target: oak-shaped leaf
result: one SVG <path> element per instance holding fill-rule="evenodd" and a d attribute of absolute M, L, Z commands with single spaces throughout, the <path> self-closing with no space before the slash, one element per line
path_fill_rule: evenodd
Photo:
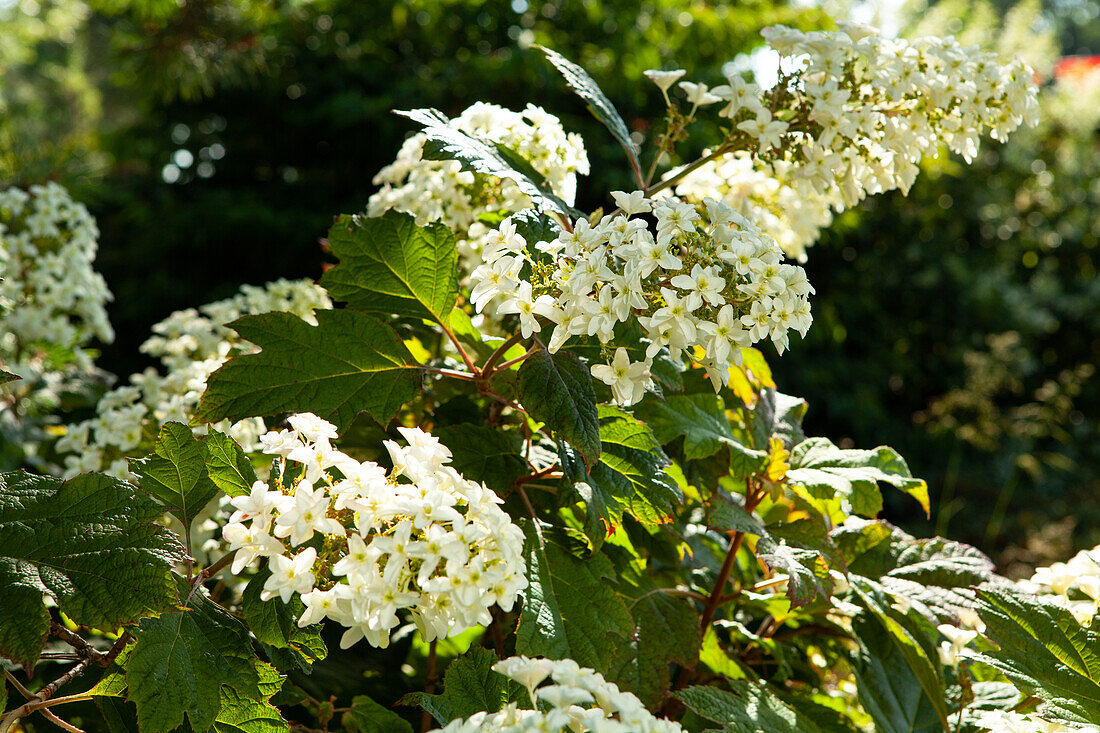
<path fill-rule="evenodd" d="M 216 430 L 210 429 L 204 441 L 207 449 L 206 462 L 207 473 L 211 481 L 228 496 L 233 497 L 248 495 L 257 478 L 254 468 L 241 447 L 230 437 Z"/>
<path fill-rule="evenodd" d="M 556 659 L 569 658 L 598 671 L 607 672 L 611 662 L 634 629 L 634 624 L 627 606 L 615 589 L 615 574 L 610 560 L 600 552 L 587 559 L 578 558 L 552 536 L 547 526 L 540 532 L 529 525 L 526 529 L 527 538 L 524 549 L 529 585 L 525 591 L 516 638 L 516 653 L 530 656 L 543 656 Z"/>
<path fill-rule="evenodd" d="M 600 404 L 598 408 L 599 436 L 603 450 L 597 462 L 586 470 L 582 462 L 571 457 L 569 451 L 562 449 L 560 458 L 565 479 L 586 505 L 586 532 L 594 544 L 599 545 L 621 523 L 623 514 L 628 513 L 643 524 L 651 526 L 668 522 L 683 499 L 680 488 L 664 468 L 671 463 L 649 427 L 629 414 L 615 407 Z"/>
<path fill-rule="evenodd" d="M 566 441 L 579 451 L 589 465 L 599 458 L 601 451 L 600 427 L 594 390 L 588 366 L 576 355 L 564 350 L 553 354 L 541 349 L 527 357 L 518 371 L 517 389 L 520 403 L 532 418 L 544 423 L 558 437 Z"/>
<path fill-rule="evenodd" d="M 695 686 L 676 692 L 674 696 L 695 714 L 722 725 L 721 733 L 757 733 L 764 730 L 770 733 L 830 733 L 811 718 L 782 700 L 774 689 L 764 683 L 743 679 L 725 680 L 731 691 L 727 691 L 711 686 Z"/>
<path fill-rule="evenodd" d="M 316 624 L 302 628 L 297 623 L 305 608 L 299 597 L 295 595 L 288 604 L 277 598 L 265 601 L 261 599 L 262 588 L 270 576 L 270 571 L 264 568 L 248 582 L 242 595 L 242 614 L 245 622 L 261 644 L 274 664 L 281 669 L 288 670 L 294 666 L 306 673 L 310 671 L 312 664 L 327 657 L 327 649 L 320 633 L 320 625 Z"/>
<path fill-rule="evenodd" d="M 186 719 L 194 731 L 205 731 L 214 724 L 222 708 L 221 687 L 226 684 L 242 697 L 262 702 L 279 688 L 271 683 L 279 677 L 272 668 L 255 657 L 247 628 L 226 610 L 209 599 L 200 591 L 191 595 L 184 608 L 176 612 L 142 620 L 133 633 L 136 639 L 125 663 L 128 700 L 136 704 L 138 721 L 142 733 L 164 733 L 178 728 Z"/>
<path fill-rule="evenodd" d="M 99 628 L 113 628 L 171 608 L 178 601 L 171 567 L 184 558 L 184 549 L 169 530 L 155 523 L 163 508 L 128 483 L 102 474 L 82 474 L 66 481 L 18 471 L 0 474 L 0 601 L 0 654 L 26 666 L 33 663 L 41 652 L 48 632 L 50 616 L 43 599 L 47 595 L 76 623 Z"/>
<path fill-rule="evenodd" d="M 980 616 L 986 627 L 985 635 L 998 645 L 999 649 L 982 653 L 978 658 L 1004 674 L 1022 691 L 1044 701 L 1040 709 L 1044 718 L 1094 726 L 1100 724 L 1100 632 L 1077 621 L 1069 610 L 1030 594 L 1024 595 L 1007 590 L 986 588 L 978 591 Z"/>
<path fill-rule="evenodd" d="M 212 422 L 273 415 L 284 412 L 311 412 L 345 430 L 362 411 L 383 425 L 419 393 L 421 369 L 393 329 L 369 315 L 349 310 L 318 310 L 316 327 L 289 313 L 277 312 L 247 316 L 228 324 L 244 338 L 262 348 L 260 352 L 235 356 L 211 375 L 195 415 L 198 422 Z"/>
<path fill-rule="evenodd" d="M 416 705 L 426 710 L 442 725 L 458 718 L 466 718 L 480 711 L 497 712 L 507 703 L 519 699 L 520 694 L 527 696 L 519 685 L 503 675 L 493 671 L 492 666 L 499 660 L 494 652 L 480 647 L 474 647 L 451 662 L 444 673 L 442 694 L 430 694 L 423 692 L 410 693 L 399 700 L 399 704 Z"/>
<path fill-rule="evenodd" d="M 218 487 L 209 477 L 207 468 L 208 448 L 206 443 L 195 438 L 189 427 L 177 422 L 168 422 L 161 427 L 151 454 L 145 458 L 131 462 L 131 470 L 138 475 L 141 488 L 162 503 L 188 529 L 194 519 L 218 492 Z"/>
<path fill-rule="evenodd" d="M 458 290 L 457 264 L 458 256 L 453 234 L 447 226 L 438 222 L 419 226 L 411 215 L 390 210 L 380 217 L 341 215 L 328 233 L 328 244 L 339 263 L 324 273 L 321 282 L 334 300 L 346 302 L 350 308 L 362 311 L 430 319 L 444 324 L 454 305 Z"/>

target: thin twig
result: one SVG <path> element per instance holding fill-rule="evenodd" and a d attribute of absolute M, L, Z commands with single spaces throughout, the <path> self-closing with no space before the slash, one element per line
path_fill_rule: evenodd
<path fill-rule="evenodd" d="M 682 169 L 674 175 L 646 189 L 644 194 L 648 197 L 652 197 L 652 195 L 673 185 L 700 167 L 713 160 L 729 152 L 728 146 L 722 145 L 712 153 L 698 160 Z"/>
<path fill-rule="evenodd" d="M 522 355 L 499 364 L 495 368 L 493 372 L 502 371 L 515 364 L 523 361 L 540 349 L 539 347 L 534 347 Z"/>
<path fill-rule="evenodd" d="M 512 346 L 521 341 L 523 337 L 521 333 L 516 333 L 509 338 L 490 355 L 481 371 L 482 379 L 487 381 L 496 369 L 494 368 L 496 364 Z"/>
<path fill-rule="evenodd" d="M 480 378 L 472 373 L 443 368 L 425 367 L 422 370 L 427 373 L 432 373 L 439 374 L 443 376 L 468 381 L 476 381 Z"/>
<path fill-rule="evenodd" d="M 64 626 L 51 619 L 50 624 L 50 633 L 64 641 L 76 650 L 80 658 L 89 658 L 96 662 L 99 666 L 106 666 L 104 663 L 105 655 L 101 652 L 93 647 L 84 639 Z"/>
<path fill-rule="evenodd" d="M 451 329 L 445 324 L 440 321 L 440 325 L 443 331 L 448 337 L 459 353 L 466 365 L 468 370 L 473 373 L 477 374 L 478 370 L 470 358 L 468 354 Z"/>

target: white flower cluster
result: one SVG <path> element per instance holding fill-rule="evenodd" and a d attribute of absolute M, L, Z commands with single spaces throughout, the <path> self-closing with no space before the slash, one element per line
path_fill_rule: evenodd
<path fill-rule="evenodd" d="M 728 150 L 750 150 L 752 166 L 737 161 L 736 152 L 719 158 L 688 175 L 676 190 L 682 197 L 713 190 L 713 181 L 725 175 L 724 195 L 755 220 L 760 209 L 771 210 L 778 218 L 790 218 L 791 234 L 776 237 L 791 255 L 800 256 L 820 223 L 827 223 L 826 207 L 849 208 L 868 195 L 898 188 L 907 192 L 918 172 L 921 157 L 944 145 L 970 162 L 975 156 L 984 130 L 1000 141 L 1024 122 L 1034 125 L 1039 110 L 1031 69 L 1019 59 L 1004 64 L 976 47 L 963 47 L 952 38 L 891 39 L 878 36 L 870 27 L 841 23 L 841 31 L 805 33 L 778 25 L 764 30 L 765 39 L 781 58 L 781 85 L 767 92 L 735 75 L 727 84 L 705 92 L 708 101 L 725 103 L 719 114 L 731 121 Z M 804 203 L 788 212 L 782 207 L 798 200 Z M 776 181 L 771 185 L 763 184 L 759 176 Z M 748 190 L 739 180 L 748 177 Z"/>
<path fill-rule="evenodd" d="M 102 276 L 93 269 L 99 233 L 93 218 L 84 205 L 73 200 L 64 187 L 52 182 L 30 187 L 29 192 L 15 187 L 0 191 L 0 363 L 7 371 L 29 378 L 56 367 L 45 354 L 47 345 L 70 351 L 77 367 L 84 370 L 92 369 L 92 357 L 83 348 L 94 338 L 108 343 L 115 338 L 104 306 L 112 297 Z"/>
<path fill-rule="evenodd" d="M 730 366 L 741 362 L 740 348 L 769 338 L 780 353 L 788 347 L 788 332 L 793 329 L 804 335 L 811 322 L 808 295 L 814 291 L 801 267 L 783 263 L 781 249 L 752 223 L 723 202 L 706 199 L 702 208 L 672 197 L 650 200 L 639 193 L 612 193 L 622 212 L 606 216 L 593 227 L 584 219 L 553 241 L 527 243 L 509 219 L 490 235 L 483 262 L 471 276 L 471 300 L 479 311 L 494 308 L 497 314 L 518 313 L 522 336 L 541 332 L 540 316 L 557 324 L 547 348 L 553 353 L 576 335 L 595 336 L 602 344 L 613 345 L 616 326 L 635 318 L 651 342 L 644 359 L 631 364 L 626 348 L 618 348 L 610 364 L 593 366 L 592 375 L 612 387 L 618 403 L 628 405 L 641 399 L 649 382 L 652 359 L 665 347 L 675 360 L 687 356 L 704 366 L 717 390 L 727 381 Z M 655 234 L 642 214 L 655 218 Z"/>
<path fill-rule="evenodd" d="M 978 719 L 977 724 L 991 733 L 1100 733 L 1100 728 L 1092 726 L 1075 727 L 1045 720 L 1033 714 L 1028 715 L 1006 711 L 997 710 L 984 712 Z"/>
<path fill-rule="evenodd" d="M 481 215 L 492 212 L 515 212 L 532 207 L 531 201 L 510 181 L 488 181 L 462 169 L 457 161 L 431 161 L 421 157 L 426 136 L 421 132 L 406 140 L 393 163 L 380 171 L 372 182 L 383 187 L 368 200 L 368 216 L 378 216 L 391 208 L 413 214 L 419 224 L 440 220 L 459 235 L 457 246 L 464 261 L 477 263 L 488 227 L 477 220 Z M 456 129 L 505 146 L 516 152 L 544 176 L 552 191 L 572 206 L 575 199 L 577 174 L 586 175 L 590 169 L 582 138 L 577 133 L 566 133 L 558 118 L 533 105 L 528 105 L 523 112 L 515 112 L 495 105 L 477 102 L 450 122 Z"/>
<path fill-rule="evenodd" d="M 680 733 L 683 729 L 678 723 L 657 718 L 647 711 L 639 699 L 631 693 L 622 692 L 600 674 L 569 659 L 555 660 L 519 656 L 503 660 L 494 665 L 493 669 L 526 687 L 531 700 L 539 709 L 523 709 L 513 702 L 497 713 L 478 713 L 465 720 L 455 720 L 435 733 L 559 733 L 563 731 L 603 733 Z M 549 677 L 553 684 L 540 686 Z"/>
<path fill-rule="evenodd" d="M 1066 562 L 1057 562 L 1050 566 L 1038 568 L 1029 581 L 1023 581 L 1018 584 L 1029 592 L 1053 595 L 1052 601 L 1069 610 L 1081 625 L 1089 627 L 1100 612 L 1100 545 L 1090 550 L 1082 551 Z"/>
<path fill-rule="evenodd" d="M 786 254 L 801 261 L 806 260 L 806 249 L 817 241 L 822 231 L 832 223 L 835 212 L 846 208 L 838 189 L 822 191 L 792 184 L 792 175 L 798 166 L 781 160 L 764 163 L 757 161 L 746 150 L 724 155 L 700 167 L 681 180 L 675 187 L 676 194 L 686 200 L 700 201 L 709 196 L 718 196 L 758 225 L 765 234 L 772 237 Z"/>
<path fill-rule="evenodd" d="M 445 637 L 491 621 L 489 610 L 495 604 L 508 611 L 527 582 L 522 555 L 523 533 L 498 505 L 502 501 L 483 485 L 467 480 L 450 466 L 451 452 L 431 435 L 417 428 L 398 428 L 409 445 L 384 442 L 394 465 L 391 474 L 374 462 L 359 462 L 331 446 L 338 433 L 333 425 L 307 412 L 287 418 L 292 428 L 260 437 L 266 453 L 280 456 L 284 478 L 294 462 L 299 473 L 292 481 L 256 482 L 250 495 L 233 499 L 234 512 L 222 535 L 236 553 L 232 569 L 236 574 L 259 558 L 269 558 L 270 573 L 261 596 L 265 601 L 278 596 L 286 603 L 297 593 L 307 609 L 299 620 L 301 627 L 329 618 L 347 627 L 340 644 L 345 648 L 363 638 L 375 647 L 387 647 L 400 610 L 407 609 L 426 640 Z"/>
<path fill-rule="evenodd" d="M 98 401 L 95 418 L 67 426 L 65 435 L 57 442 L 56 451 L 64 456 L 64 475 L 68 477 L 83 472 L 104 470 L 122 478 L 132 478 L 125 458 L 155 436 L 163 424 L 169 421 L 189 422 L 210 375 L 234 353 L 248 353 L 258 349 L 224 325 L 242 316 L 279 310 L 293 313 L 312 323 L 314 309 L 332 307 L 325 290 L 309 280 L 278 280 L 261 287 L 246 285 L 232 298 L 176 312 L 153 327 L 154 334 L 140 347 L 143 352 L 160 360 L 165 373 L 151 367 L 139 374 L 130 375 L 129 384 L 110 390 Z M 247 451 L 260 450 L 259 437 L 266 429 L 262 419 L 250 418 L 233 424 L 226 421 L 212 426 L 227 433 Z"/>

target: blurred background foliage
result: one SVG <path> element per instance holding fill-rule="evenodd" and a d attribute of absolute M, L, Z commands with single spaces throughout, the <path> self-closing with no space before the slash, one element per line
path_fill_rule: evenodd
<path fill-rule="evenodd" d="M 938 531 L 994 551 L 1008 572 L 1100 541 L 1100 390 L 1094 371 L 1100 352 L 1100 288 L 1096 276 L 1100 218 L 1100 76 L 1088 73 L 1089 61 L 1059 58 L 1100 53 L 1100 5 L 1094 0 L 1048 0 L 1026 3 L 950 0 L 885 9 L 841 0 L 822 3 L 585 0 L 0 0 L 0 180 L 7 185 L 60 180 L 94 211 L 102 233 L 98 265 L 117 297 L 109 312 L 118 336 L 98 364 L 121 375 L 147 366 L 137 347 L 168 312 L 230 295 L 242 283 L 321 274 L 319 240 L 336 214 L 363 209 L 376 171 L 392 160 L 411 125 L 389 110 L 433 106 L 453 115 L 478 99 L 518 109 L 530 102 L 543 106 L 585 137 L 594 174 L 580 185 L 579 206 L 590 209 L 606 204 L 596 192 L 630 186 L 619 148 L 565 88 L 532 44 L 552 46 L 591 71 L 642 141 L 662 110 L 656 89 L 641 79 L 647 67 L 686 68 L 692 79 L 716 83 L 729 63 L 745 69 L 763 27 L 776 23 L 827 29 L 840 16 L 887 20 L 905 35 L 946 34 L 1029 58 L 1044 82 L 1042 123 L 1002 145 L 987 142 L 973 167 L 946 156 L 931 161 L 909 196 L 886 195 L 843 214 L 810 252 L 808 270 L 818 292 L 811 334 L 773 365 L 784 390 L 809 399 L 808 430 L 854 446 L 894 445 L 928 481 L 938 502 L 930 523 L 891 506 L 892 517 L 917 532 Z"/>

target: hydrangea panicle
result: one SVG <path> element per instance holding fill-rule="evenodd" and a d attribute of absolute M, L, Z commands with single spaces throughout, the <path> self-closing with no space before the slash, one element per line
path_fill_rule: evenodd
<path fill-rule="evenodd" d="M 296 480 L 254 484 L 249 495 L 232 499 L 235 511 L 222 536 L 237 553 L 232 570 L 237 574 L 260 558 L 267 558 L 272 572 L 263 589 L 264 599 L 300 596 L 307 609 L 298 622 L 303 626 L 328 618 L 347 627 L 341 643 L 346 647 L 365 637 L 373 646 L 387 647 L 400 610 L 405 608 L 428 641 L 491 622 L 489 608 L 496 604 L 509 611 L 527 583 L 522 557 L 523 533 L 498 505 L 502 501 L 486 487 L 467 480 L 450 466 L 451 453 L 437 438 L 417 428 L 397 428 L 407 443 L 384 442 L 394 465 L 389 473 L 374 462 L 358 462 L 330 445 L 337 429 L 313 414 L 296 414 L 287 419 L 292 428 L 261 437 L 265 453 L 279 457 L 284 477 L 293 465 Z"/>

